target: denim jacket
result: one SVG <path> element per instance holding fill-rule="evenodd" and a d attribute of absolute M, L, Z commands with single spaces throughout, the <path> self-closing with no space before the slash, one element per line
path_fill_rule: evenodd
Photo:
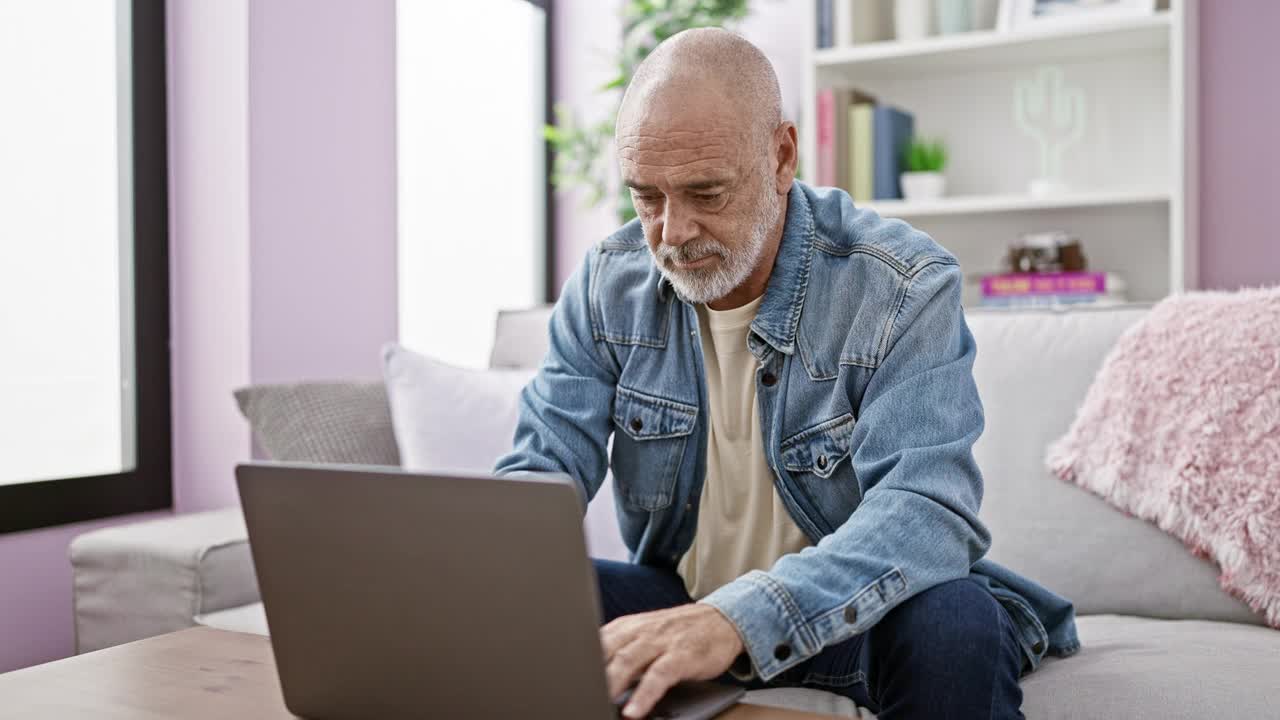
<path fill-rule="evenodd" d="M 790 190 L 781 246 L 747 344 L 759 364 L 755 379 L 765 451 L 778 495 L 813 546 L 781 558 L 767 571 L 754 570 L 704 597 L 737 627 L 756 674 L 766 682 L 826 647 L 867 631 L 897 604 L 937 584 L 971 575 L 1003 603 L 1018 628 L 1029 670 L 1046 654 L 1069 655 L 1079 647 L 1071 602 L 983 558 L 991 538 L 978 516 L 984 483 L 971 451 L 985 424 L 972 370 L 976 347 L 961 310 L 961 272 L 956 259 L 921 231 L 854 206 L 844 191 L 812 188 L 797 181 Z M 496 472 L 554 472 L 570 476 L 590 499 L 612 466 L 621 531 L 635 563 L 673 568 L 691 544 L 706 467 L 707 425 L 705 376 L 695 308 L 681 299 L 655 268 L 638 222 L 633 220 L 593 249 L 565 286 L 550 320 L 550 349 L 536 377 L 522 392 L 513 452 L 499 460 Z"/>

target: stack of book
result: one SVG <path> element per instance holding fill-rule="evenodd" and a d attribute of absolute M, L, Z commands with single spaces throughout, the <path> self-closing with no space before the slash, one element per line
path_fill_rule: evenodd
<path fill-rule="evenodd" d="M 1123 282 L 1114 274 L 1102 272 L 1052 272 L 1048 273 L 1013 273 L 986 275 L 981 278 L 982 289 L 981 305 L 987 307 L 1021 307 L 1058 306 L 1082 304 L 1110 304 L 1122 302 L 1125 296 Z"/>
<path fill-rule="evenodd" d="M 913 115 L 891 106 L 877 103 L 874 98 L 857 90 L 828 88 L 819 91 L 816 104 L 817 148 L 816 184 L 846 189 L 856 202 L 902 198 L 899 177 L 902 171 L 902 151 L 914 132 Z"/>

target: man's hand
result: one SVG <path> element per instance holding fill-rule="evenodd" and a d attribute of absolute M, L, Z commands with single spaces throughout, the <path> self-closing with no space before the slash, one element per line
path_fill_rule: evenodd
<path fill-rule="evenodd" d="M 704 680 L 718 677 L 728 669 L 743 650 L 743 644 L 736 629 L 718 609 L 710 605 L 694 603 L 673 608 L 619 617 L 601 629 L 610 698 L 617 698 L 628 688 L 639 681 L 622 714 L 629 718 L 640 718 L 647 715 L 670 687 L 683 680 Z"/>

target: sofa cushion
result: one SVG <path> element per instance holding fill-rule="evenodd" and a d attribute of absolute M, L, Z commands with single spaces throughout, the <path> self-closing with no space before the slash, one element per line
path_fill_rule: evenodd
<path fill-rule="evenodd" d="M 498 370 L 478 370 L 453 366 L 393 343 L 387 343 L 382 350 L 384 378 L 390 403 L 394 432 L 404 467 L 412 470 L 490 472 L 499 457 L 511 449 L 521 390 L 536 373 L 530 369 Z"/>
<path fill-rule="evenodd" d="M 383 347 L 384 373 L 392 410 L 394 428 L 405 468 L 424 471 L 446 470 L 490 473 L 499 457 L 511 450 L 518 411 L 519 392 L 537 371 L 530 368 L 478 370 L 455 367 L 391 343 Z M 587 508 L 584 529 L 591 556 L 624 561 L 629 556 L 618 528 L 611 483 L 608 479 Z"/>
<path fill-rule="evenodd" d="M 535 368 L 539 366 L 549 347 L 549 323 L 552 306 L 544 306 L 529 309 L 500 311 L 496 319 L 495 340 L 490 359 L 490 368 Z"/>
<path fill-rule="evenodd" d="M 385 389 L 381 381 L 313 381 L 283 384 L 258 385 L 237 389 L 234 394 L 241 411 L 248 421 L 260 445 L 270 459 L 285 461 L 382 465 L 400 465 Z"/>
<path fill-rule="evenodd" d="M 238 632 L 256 634 L 265 636 L 269 634 L 264 606 L 261 602 L 253 603 L 199 615 L 194 618 L 195 622 L 201 625 L 217 629 Z"/>
<path fill-rule="evenodd" d="M 1258 623 L 1262 620 L 1241 602 L 1220 590 L 1214 565 L 1191 554 L 1180 542 L 1147 522 L 1123 514 L 1087 491 L 1054 478 L 1044 465 L 1047 446 L 1067 429 L 1105 355 L 1121 334 L 1146 313 L 1146 306 L 1109 309 L 1002 311 L 970 311 L 967 317 L 978 347 L 974 372 L 986 413 L 986 430 L 973 450 L 986 480 L 980 516 L 994 535 L 990 558 L 1041 583 L 1075 601 L 1078 614 L 1109 613 L 1171 618 L 1193 618 Z"/>
<path fill-rule="evenodd" d="M 1117 342 L 1094 380 L 1068 434 L 1049 446 L 1048 465 L 1057 477 L 1087 489 L 1122 510 L 1152 522 L 1222 568 L 1220 585 L 1263 615 L 1270 626 L 1280 629 L 1280 287 L 1260 289 L 1184 293 L 1166 298 Z"/>
<path fill-rule="evenodd" d="M 1124 718 L 1128 720 L 1154 720 L 1219 717 L 1260 718 L 1277 716 L 1276 702 L 1280 687 L 1280 631 L 1231 623 L 1192 620 L 1176 621 L 1109 615 L 1079 617 L 1079 630 L 1083 646 L 1077 655 L 1063 659 L 1047 659 L 1038 670 L 1023 679 L 1025 717 L 1040 720 L 1088 718 Z"/>

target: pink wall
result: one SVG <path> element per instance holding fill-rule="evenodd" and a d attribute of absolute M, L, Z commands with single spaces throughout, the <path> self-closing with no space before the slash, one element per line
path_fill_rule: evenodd
<path fill-rule="evenodd" d="M 275 382 L 309 378 L 378 377 L 380 344 L 397 337 L 395 101 L 395 1 L 387 0 L 254 0 L 250 5 L 249 42 L 251 291 L 251 362 L 253 382 Z"/>
<path fill-rule="evenodd" d="M 1200 47 L 1200 274 L 1202 287 L 1232 289 L 1245 285 L 1266 285 L 1280 283 L 1280 144 L 1280 86 L 1275 75 L 1280 66 L 1276 34 L 1280 27 L 1280 3 L 1273 0 L 1234 0 L 1230 2 L 1201 2 Z"/>
<path fill-rule="evenodd" d="M 234 464 L 250 456 L 249 434 L 230 393 L 245 383 L 378 375 L 378 346 L 396 336 L 394 97 L 394 0 L 168 0 L 174 477 L 175 508 L 179 513 L 235 505 Z M 157 513 L 0 536 L 0 672 L 70 655 L 74 648 L 68 544 L 75 536 L 96 528 L 165 516 Z"/>
<path fill-rule="evenodd" d="M 228 0 L 212 3 L 195 0 L 169 0 L 169 34 L 172 374 L 175 509 L 180 512 L 224 507 L 234 503 L 234 490 L 229 480 L 235 463 L 249 455 L 250 434 L 230 395 L 232 389 L 249 383 L 251 375 L 249 346 L 250 298 L 248 44 L 249 0 Z"/>

